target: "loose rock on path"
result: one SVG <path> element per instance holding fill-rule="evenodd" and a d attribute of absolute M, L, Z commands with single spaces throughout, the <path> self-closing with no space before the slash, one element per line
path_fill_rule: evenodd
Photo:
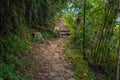
<path fill-rule="evenodd" d="M 35 51 L 33 56 L 35 60 L 35 66 L 34 64 L 35 70 L 33 74 L 33 76 L 34 80 L 77 80 L 74 77 L 74 73 L 72 68 L 70 64 L 68 63 L 64 57 L 63 52 L 63 44 L 67 43 L 66 42 L 66 38 L 58 38 L 58 39 L 50 41 L 48 41 L 44 43 L 35 45 L 34 47 Z"/>

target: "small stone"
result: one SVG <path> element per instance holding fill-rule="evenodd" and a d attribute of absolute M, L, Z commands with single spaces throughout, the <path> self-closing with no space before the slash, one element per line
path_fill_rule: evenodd
<path fill-rule="evenodd" d="M 43 75 L 47 77 L 47 76 L 50 74 L 46 73 Z"/>
<path fill-rule="evenodd" d="M 41 77 L 42 80 L 47 80 L 46 77 L 42 76 Z"/>
<path fill-rule="evenodd" d="M 37 73 L 41 76 L 43 74 L 41 73 Z"/>
<path fill-rule="evenodd" d="M 49 80 L 53 80 L 53 76 L 48 76 L 47 80 L 48 79 Z"/>
<path fill-rule="evenodd" d="M 60 73 L 59 71 L 57 75 L 61 77 L 64 76 L 65 71 L 64 73 L 64 71 L 60 71 Z"/>
<path fill-rule="evenodd" d="M 67 78 L 73 77 L 74 75 L 74 73 L 70 70 L 66 70 L 66 72 L 64 76 Z"/>
<path fill-rule="evenodd" d="M 66 79 L 69 80 L 76 80 L 73 78 L 68 78 L 70 79 Z"/>
<path fill-rule="evenodd" d="M 68 63 L 63 62 L 63 64 L 66 69 L 70 69 L 70 65 L 69 67 Z"/>
<path fill-rule="evenodd" d="M 86 77 L 88 76 L 87 73 L 84 73 L 83 76 Z"/>
<path fill-rule="evenodd" d="M 41 33 L 39 32 L 34 32 L 33 35 L 35 36 L 33 36 L 36 41 L 40 43 L 43 43 L 44 42 L 44 38 L 43 38 Z"/>
<path fill-rule="evenodd" d="M 54 76 L 58 73 L 54 72 L 51 72 L 50 75 L 52 76 Z"/>
<path fill-rule="evenodd" d="M 52 44 L 52 42 L 50 41 L 47 42 L 50 44 Z"/>
<path fill-rule="evenodd" d="M 54 70 L 57 71 L 64 71 L 65 69 L 63 65 L 61 64 L 56 64 L 58 65 L 53 65 Z"/>
<path fill-rule="evenodd" d="M 52 80 L 65 80 L 65 78 L 63 77 L 56 77 Z"/>
<path fill-rule="evenodd" d="M 55 54 L 54 58 L 57 59 L 60 57 L 59 53 L 55 53 Z"/>
<path fill-rule="evenodd" d="M 66 70 L 66 74 L 67 73 L 71 72 L 71 70 Z"/>

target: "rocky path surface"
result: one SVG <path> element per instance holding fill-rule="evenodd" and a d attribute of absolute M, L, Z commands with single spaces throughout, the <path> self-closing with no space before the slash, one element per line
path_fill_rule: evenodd
<path fill-rule="evenodd" d="M 33 56 L 35 60 L 35 70 L 33 76 L 34 76 L 34 80 L 77 80 L 74 77 L 74 73 L 72 68 L 69 63 L 68 63 L 64 57 L 63 52 L 63 44 L 67 43 L 66 42 L 66 38 L 59 38 L 57 39 L 52 41 L 48 41 L 44 43 L 40 44 L 38 44 L 34 47 L 35 49 L 35 55 Z"/>

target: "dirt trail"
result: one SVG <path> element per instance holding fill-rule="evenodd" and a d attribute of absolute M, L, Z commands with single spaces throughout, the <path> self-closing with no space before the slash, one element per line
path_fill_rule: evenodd
<path fill-rule="evenodd" d="M 35 44 L 33 50 L 34 48 L 34 53 L 33 58 L 34 56 L 35 63 L 34 68 L 35 66 L 35 72 L 34 70 L 33 76 L 34 80 L 77 80 L 74 77 L 74 73 L 72 68 L 69 63 L 68 63 L 64 57 L 63 52 L 63 45 L 66 43 L 67 39 L 68 38 L 60 38 L 50 41 L 45 42 L 41 44 Z M 64 30 L 64 22 L 63 20 L 57 24 L 61 27 L 62 27 L 62 30 Z"/>
<path fill-rule="evenodd" d="M 67 43 L 66 42 L 66 38 L 60 38 L 52 41 L 48 41 L 42 44 L 35 45 L 37 46 L 35 47 L 34 47 L 36 52 L 34 53 L 37 53 L 33 56 L 35 60 L 35 69 L 34 73 L 33 77 L 34 75 L 34 80 L 77 80 L 74 77 L 74 72 L 73 72 L 71 67 L 69 63 L 68 64 L 63 55 L 63 44 Z"/>

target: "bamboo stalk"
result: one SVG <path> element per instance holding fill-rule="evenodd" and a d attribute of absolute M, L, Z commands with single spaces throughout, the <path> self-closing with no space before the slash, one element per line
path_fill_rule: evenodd
<path fill-rule="evenodd" d="M 101 59 L 102 61 L 100 62 L 105 62 L 107 56 L 107 52 L 105 51 L 108 51 L 109 47 L 108 45 L 110 41 L 112 29 L 113 29 L 112 25 L 110 26 L 110 30 L 108 33 L 107 32 L 105 37 L 107 38 L 104 40 L 103 46 L 104 46 L 102 50 L 101 49 L 102 55 Z M 108 46 L 105 46 L 106 45 Z"/>
<path fill-rule="evenodd" d="M 102 42 L 102 36 L 106 23 L 108 16 L 110 8 L 110 5 L 106 15 L 102 28 L 98 36 L 98 41 L 97 39 L 98 43 L 97 45 L 96 43 L 96 48 L 94 52 L 94 56 L 93 57 L 95 62 L 97 62 L 98 58 L 98 54 L 101 42 Z"/>
<path fill-rule="evenodd" d="M 101 60 L 105 60 L 102 62 L 105 62 L 108 56 L 109 52 L 109 45 L 107 46 L 107 50 L 104 46 L 102 53 L 103 52 L 104 55 L 102 57 L 103 59 Z M 109 44 L 111 38 L 111 32 L 112 28 L 108 34 L 108 35 L 107 39 L 105 43 L 107 44 Z M 107 40 L 108 40 L 108 41 L 107 42 Z"/>
<path fill-rule="evenodd" d="M 110 28 L 106 28 L 109 29 L 109 32 L 106 32 L 105 37 L 104 35 L 105 38 L 102 46 L 104 47 L 100 47 L 103 49 L 100 49 L 102 53 L 102 54 L 101 58 L 102 62 L 106 62 L 105 61 L 107 57 L 109 47 L 109 43 L 111 38 L 111 34 L 113 30 L 113 22 L 115 21 L 116 13 L 116 11 L 111 21 L 112 25 L 111 23 Z M 110 14 L 110 16 L 112 15 L 114 14 Z M 108 45 L 108 46 L 107 47 L 107 45 Z"/>
<path fill-rule="evenodd" d="M 116 80 L 119 80 L 120 76 L 119 78 L 120 70 L 120 24 L 119 26 L 119 49 L 118 54 L 118 58 L 117 71 L 117 75 Z"/>
<path fill-rule="evenodd" d="M 120 47 L 119 47 L 119 55 L 118 55 L 118 65 L 117 65 L 117 80 L 119 80 L 119 74 L 120 74 L 120 71 L 119 71 L 120 70 Z M 120 43 L 120 42 L 119 42 Z M 120 45 L 119 46 L 120 46 Z"/>
<path fill-rule="evenodd" d="M 114 7 L 111 10 L 115 12 L 113 14 L 110 14 L 112 17 L 113 20 L 111 21 L 112 24 L 111 24 L 111 29 L 110 29 L 110 32 L 108 33 L 108 38 L 105 39 L 108 40 L 107 42 L 104 43 L 106 43 L 109 44 L 111 38 L 111 35 L 110 36 L 111 32 L 113 32 L 113 27 L 114 27 L 114 24 L 113 23 L 115 23 L 116 20 L 116 17 L 118 12 L 117 9 L 114 8 Z M 107 61 L 108 55 L 109 54 L 109 45 L 108 48 L 105 50 L 105 48 L 103 48 L 104 50 L 103 52 L 105 54 L 105 56 L 103 56 L 103 58 L 106 58 Z M 116 1 L 115 0 L 113 4 L 114 4 L 114 6 L 116 6 L 116 4 L 115 3 Z M 106 54 L 105 54 L 105 51 L 106 51 Z M 113 15 L 113 16 L 112 15 Z M 104 60 L 105 60 L 105 59 Z"/>

